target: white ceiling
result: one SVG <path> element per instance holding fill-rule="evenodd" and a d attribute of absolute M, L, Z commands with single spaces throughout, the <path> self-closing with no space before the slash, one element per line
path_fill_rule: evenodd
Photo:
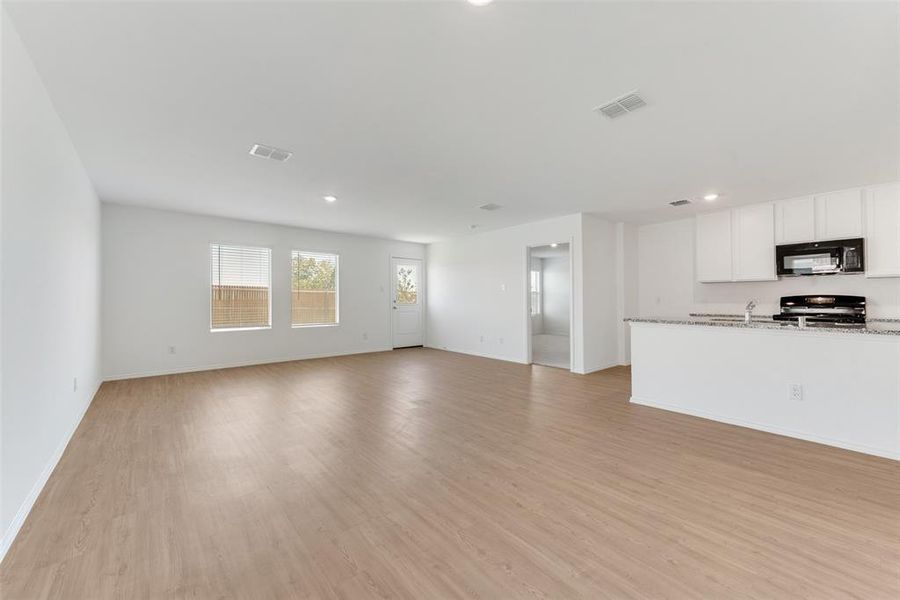
<path fill-rule="evenodd" d="M 581 211 L 641 222 L 689 215 L 696 207 L 672 209 L 666 203 L 715 189 L 726 195 L 716 206 L 767 200 L 900 178 L 900 54 L 897 3 L 518 3 L 501 0 L 481 9 L 460 0 L 437 3 L 4 3 L 28 48 L 103 200 L 426 242 L 469 233 L 470 223 L 483 230 Z M 591 108 L 638 88 L 650 106 L 613 122 L 597 115 Z M 287 164 L 250 157 L 247 148 L 258 142 L 294 151 Z M 475 208 L 490 201 L 505 207 L 490 213 Z M 327 193 L 340 197 L 333 205 L 320 200 Z"/>

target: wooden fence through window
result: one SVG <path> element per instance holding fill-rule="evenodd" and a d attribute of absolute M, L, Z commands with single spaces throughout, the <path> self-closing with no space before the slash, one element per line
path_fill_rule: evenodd
<path fill-rule="evenodd" d="M 270 326 L 269 311 L 269 291 L 267 287 L 228 285 L 213 285 L 212 290 L 212 328 L 265 327 Z"/>
<path fill-rule="evenodd" d="M 270 325 L 268 288 L 251 286 L 222 285 L 212 287 L 212 328 L 266 327 Z M 305 290 L 293 290 L 291 299 L 292 325 L 325 324 L 337 323 L 336 296 L 335 291 Z"/>
<path fill-rule="evenodd" d="M 308 290 L 292 290 L 292 325 L 319 324 L 332 324 L 337 322 L 336 301 L 336 293 L 332 291 Z"/>

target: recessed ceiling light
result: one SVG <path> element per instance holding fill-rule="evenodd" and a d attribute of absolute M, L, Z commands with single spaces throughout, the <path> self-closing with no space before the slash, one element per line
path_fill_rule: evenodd
<path fill-rule="evenodd" d="M 711 202 L 716 200 L 720 196 L 716 193 L 710 193 L 703 196 L 703 200 Z"/>
<path fill-rule="evenodd" d="M 476 224 L 472 224 L 467 227 L 471 230 L 474 230 L 478 228 L 478 225 Z"/>
<path fill-rule="evenodd" d="M 323 197 L 324 200 L 329 203 L 332 203 L 337 201 L 337 197 L 336 197 L 332 195 L 328 195 Z"/>
<path fill-rule="evenodd" d="M 551 248 L 556 248 L 558 247 L 558 243 L 554 243 L 550 244 Z"/>
<path fill-rule="evenodd" d="M 494 1 L 492 0 L 467 0 L 471 5 L 478 6 L 484 6 L 489 4 Z"/>

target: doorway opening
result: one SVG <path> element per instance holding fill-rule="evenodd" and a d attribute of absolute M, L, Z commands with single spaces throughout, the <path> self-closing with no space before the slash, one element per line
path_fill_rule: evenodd
<path fill-rule="evenodd" d="M 571 260 L 569 243 L 560 242 L 541 246 L 530 247 L 528 259 L 528 298 L 531 363 L 571 370 Z"/>

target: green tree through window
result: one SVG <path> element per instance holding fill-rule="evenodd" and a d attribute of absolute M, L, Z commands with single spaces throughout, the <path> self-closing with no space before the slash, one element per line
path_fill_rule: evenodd
<path fill-rule="evenodd" d="M 335 263 L 333 257 L 322 259 L 314 255 L 304 254 L 295 254 L 293 258 L 293 288 L 309 290 L 335 290 Z"/>
<path fill-rule="evenodd" d="M 338 323 L 338 255 L 294 250 L 292 254 L 292 325 L 297 326 L 322 325 L 332 325 Z"/>

